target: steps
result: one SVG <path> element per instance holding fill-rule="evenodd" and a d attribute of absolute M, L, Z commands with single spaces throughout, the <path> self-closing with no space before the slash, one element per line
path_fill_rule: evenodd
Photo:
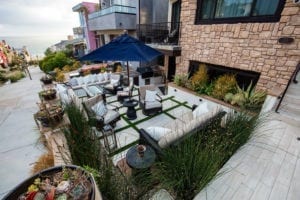
<path fill-rule="evenodd" d="M 299 82 L 296 84 L 292 82 L 291 83 L 283 99 L 279 110 L 278 111 L 278 119 L 286 122 L 293 125 L 300 127 L 300 73 L 298 73 L 296 80 Z"/>

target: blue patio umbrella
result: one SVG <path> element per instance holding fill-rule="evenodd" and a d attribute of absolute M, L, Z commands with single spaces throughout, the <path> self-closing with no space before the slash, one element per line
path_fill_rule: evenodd
<path fill-rule="evenodd" d="M 112 40 L 112 41 L 105 45 L 99 48 L 80 58 L 81 61 L 111 61 L 116 60 L 123 61 L 127 61 L 127 65 L 128 81 L 129 79 L 129 74 L 128 61 L 146 61 L 148 62 L 161 55 L 163 54 L 160 52 L 146 45 L 140 41 L 132 37 L 127 34 L 122 34 L 122 35 Z"/>

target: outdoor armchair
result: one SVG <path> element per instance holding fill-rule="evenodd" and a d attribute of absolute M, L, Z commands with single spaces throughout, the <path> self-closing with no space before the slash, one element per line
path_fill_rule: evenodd
<path fill-rule="evenodd" d="M 122 78 L 120 74 L 111 74 L 110 78 L 110 82 L 108 84 L 104 86 L 105 89 L 110 91 L 111 93 L 116 94 L 117 90 L 116 90 L 119 85 L 120 87 L 121 82 L 121 78 Z"/>
<path fill-rule="evenodd" d="M 140 86 L 138 90 L 139 96 L 139 104 L 142 109 L 143 114 L 149 116 L 154 115 L 158 113 L 162 112 L 163 107 L 162 104 L 162 98 L 157 94 L 156 87 L 153 85 L 146 85 L 144 86 Z"/>
<path fill-rule="evenodd" d="M 117 91 L 117 97 L 118 101 L 123 102 L 123 101 L 125 98 L 129 98 L 132 97 L 132 93 L 134 88 L 133 78 L 131 78 L 129 79 L 129 83 L 128 87 L 123 88 L 123 90 L 121 91 Z"/>
<path fill-rule="evenodd" d="M 104 125 L 110 125 L 115 128 L 117 121 L 121 120 L 120 119 L 120 115 L 118 111 L 118 108 L 111 105 L 108 107 L 104 100 L 102 95 L 97 95 L 88 99 L 82 103 L 88 117 L 90 124 L 94 126 L 99 130 L 101 131 Z"/>

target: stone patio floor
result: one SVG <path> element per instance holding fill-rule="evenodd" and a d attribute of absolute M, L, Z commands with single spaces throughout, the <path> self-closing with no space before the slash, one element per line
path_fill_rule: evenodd
<path fill-rule="evenodd" d="M 233 156 L 224 166 L 220 171 L 218 176 L 203 190 L 195 197 L 196 200 L 227 199 L 271 200 L 276 199 L 299 199 L 300 195 L 300 176 L 300 162 L 298 158 L 300 147 L 297 137 L 300 137 L 300 128 L 295 126 L 290 125 L 274 118 L 271 112 L 263 126 L 256 130 L 254 137 Z M 30 175 L 29 173 L 31 166 L 43 152 L 43 148 L 35 145 L 39 135 L 34 122 L 32 115 L 37 109 L 35 103 L 39 101 L 37 92 L 41 90 L 39 79 L 41 72 L 36 68 L 32 68 L 33 82 L 26 78 L 15 84 L 2 86 L 0 89 L 1 94 L 5 94 L 0 97 L 0 108 L 1 112 L 0 119 L 0 177 L 2 180 L 0 184 L 0 198 L 10 189 Z M 191 94 L 179 91 L 174 88 L 170 87 L 168 95 L 164 96 L 163 106 L 164 112 L 152 118 L 143 115 L 141 110 L 136 106 L 138 118 L 135 120 L 128 120 L 125 114 L 127 108 L 123 108 L 114 95 L 106 100 L 110 103 L 120 107 L 121 119 L 117 124 L 116 131 L 118 145 L 118 149 L 112 154 L 112 158 L 115 165 L 120 160 L 126 156 L 126 153 L 131 146 L 137 143 L 138 137 L 138 129 L 150 126 L 162 126 L 173 121 L 177 117 L 190 110 L 192 105 L 201 103 L 200 98 Z M 138 99 L 136 90 L 133 98 Z M 227 112 L 230 108 L 223 107 Z"/>

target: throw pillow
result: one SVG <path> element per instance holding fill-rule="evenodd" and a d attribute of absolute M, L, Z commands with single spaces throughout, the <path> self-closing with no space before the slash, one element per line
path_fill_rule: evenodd
<path fill-rule="evenodd" d="M 78 82 L 76 78 L 72 78 L 69 80 L 69 84 L 72 86 L 70 87 L 73 87 L 78 85 Z"/>
<path fill-rule="evenodd" d="M 151 102 L 156 101 L 156 96 L 157 92 L 156 91 L 146 90 L 145 101 Z"/>
<path fill-rule="evenodd" d="M 108 77 L 108 73 L 106 72 L 104 72 L 103 75 L 105 81 L 109 80 Z"/>
<path fill-rule="evenodd" d="M 208 105 L 207 107 L 207 102 L 205 102 L 199 105 L 198 106 L 193 112 L 193 117 L 195 118 L 199 117 L 204 114 L 209 112 Z"/>
<path fill-rule="evenodd" d="M 84 77 L 84 83 L 87 84 L 91 83 L 91 80 L 90 75 L 88 75 Z"/>
<path fill-rule="evenodd" d="M 91 109 L 95 112 L 97 116 L 101 116 L 101 117 L 105 115 L 107 113 L 107 109 L 103 101 L 99 101 L 98 103 L 91 107 Z"/>
<path fill-rule="evenodd" d="M 102 73 L 99 73 L 97 76 L 99 82 L 103 82 L 104 81 L 104 77 Z"/>
<path fill-rule="evenodd" d="M 115 79 L 111 79 L 110 82 L 113 86 L 117 86 L 119 81 Z"/>
<path fill-rule="evenodd" d="M 83 77 L 79 77 L 75 80 L 77 80 L 78 85 L 83 85 L 84 83 Z"/>
<path fill-rule="evenodd" d="M 149 134 L 154 140 L 158 141 L 164 136 L 171 132 L 171 129 L 166 128 L 162 127 L 149 127 L 147 128 L 146 129 L 146 130 Z"/>

